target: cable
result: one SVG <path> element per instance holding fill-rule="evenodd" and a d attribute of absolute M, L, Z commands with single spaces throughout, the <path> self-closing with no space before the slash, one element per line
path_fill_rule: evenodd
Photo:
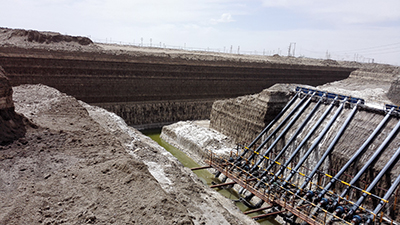
<path fill-rule="evenodd" d="M 387 48 L 390 46 L 394 46 L 398 45 L 399 48 L 400 46 L 400 42 L 396 43 L 395 43 L 378 46 L 365 48 L 356 49 L 352 50 L 347 50 L 333 51 L 336 52 L 353 52 L 368 51 L 372 49 L 377 49 L 379 50 L 375 50 L 375 51 L 384 50 L 384 49 L 379 49 L 380 48 L 385 48 L 385 49 Z"/>

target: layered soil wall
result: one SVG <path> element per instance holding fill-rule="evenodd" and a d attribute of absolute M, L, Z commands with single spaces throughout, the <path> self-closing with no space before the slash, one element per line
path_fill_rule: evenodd
<path fill-rule="evenodd" d="M 294 92 L 293 92 L 296 86 L 289 84 L 277 84 L 270 88 L 265 90 L 258 94 L 245 96 L 223 100 L 215 101 L 212 107 L 210 122 L 210 127 L 220 132 L 233 138 L 236 143 L 250 143 L 281 110 L 287 103 Z"/>
<path fill-rule="evenodd" d="M 151 123 L 165 123 L 188 119 L 200 119 L 209 118 L 211 107 L 210 102 L 214 100 L 256 93 L 276 83 L 297 83 L 313 85 L 318 85 L 347 78 L 354 69 L 337 66 L 318 66 L 295 64 L 284 64 L 260 62 L 243 62 L 239 60 L 203 60 L 199 58 L 189 59 L 184 57 L 152 56 L 147 55 L 137 56 L 121 53 L 111 53 L 103 51 L 59 51 L 42 49 L 9 47 L 0 47 L 0 63 L 7 72 L 13 86 L 24 84 L 45 84 L 86 102 L 98 105 L 107 105 L 110 110 L 114 110 L 120 115 L 131 125 L 137 125 Z M 150 113 L 132 116 L 132 105 L 137 103 L 138 101 L 145 108 L 153 110 Z M 177 113 L 169 117 L 165 116 L 156 117 L 152 115 L 160 114 L 166 108 Z M 171 104 L 170 101 L 185 100 L 185 113 L 174 108 L 180 108 L 182 104 Z M 154 101 L 158 102 L 159 108 L 154 108 Z M 195 109 L 190 112 L 191 107 Z M 111 107 L 111 103 L 116 105 Z"/>
<path fill-rule="evenodd" d="M 178 100 L 170 101 L 172 100 L 156 101 L 132 102 L 99 103 L 95 103 L 93 104 L 115 113 L 126 121 L 129 121 L 136 128 L 140 130 L 145 129 L 157 128 L 171 123 L 171 121 L 200 120 L 209 114 L 214 100 L 200 99 L 195 99 L 193 100 Z"/>

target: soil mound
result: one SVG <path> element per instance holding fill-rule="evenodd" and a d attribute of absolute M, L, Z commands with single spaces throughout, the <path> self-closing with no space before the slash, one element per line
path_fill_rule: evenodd
<path fill-rule="evenodd" d="M 14 29 L 4 28 L 0 28 L 0 46 L 14 46 L 26 48 L 44 48 L 60 50 L 74 50 L 93 49 L 97 49 L 90 38 L 86 37 L 65 35 L 55 32 L 44 32 L 33 30 Z"/>
<path fill-rule="evenodd" d="M 136 130 L 126 125 L 121 118 L 100 108 L 90 106 L 52 88 L 42 85 L 22 85 L 14 88 L 15 111 L 23 114 L 38 126 L 27 126 L 24 137 L 0 148 L 0 224 L 152 224 L 253 224 L 250 219 L 237 211 L 230 202 L 222 204 L 219 194 L 206 187 L 164 149 Z"/>
<path fill-rule="evenodd" d="M 73 98 L 43 85 L 15 87 L 15 103 L 17 111 L 23 113 L 36 124 L 36 128 L 28 127 L 25 137 L 11 143 L 0 148 L 0 168 L 2 172 L 0 176 L 0 206 L 3 210 L 0 214 L 0 224 L 57 224 L 61 223 L 74 224 L 92 223 L 101 224 L 110 224 L 114 223 L 125 224 L 160 224 L 161 220 L 168 224 L 193 224 L 192 219 L 188 216 L 185 208 L 171 196 L 166 193 L 148 171 L 147 166 L 142 162 L 128 155 L 119 141 L 91 119 L 87 111 Z"/>
<path fill-rule="evenodd" d="M 66 35 L 62 35 L 58 33 L 49 32 L 45 33 L 37 32 L 39 31 L 29 30 L 14 30 L 11 34 L 11 38 L 15 36 L 25 37 L 27 38 L 26 40 L 30 42 L 46 43 L 47 44 L 52 43 L 56 43 L 64 41 L 65 42 L 76 42 L 82 45 L 88 45 L 93 43 L 89 38 L 85 37 L 79 37 Z"/>

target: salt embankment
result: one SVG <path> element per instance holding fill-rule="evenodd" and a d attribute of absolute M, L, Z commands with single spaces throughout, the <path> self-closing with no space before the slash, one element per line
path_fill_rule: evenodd
<path fill-rule="evenodd" d="M 230 152 L 235 146 L 233 140 L 227 136 L 220 133 L 208 127 L 209 121 L 205 120 L 203 121 L 183 121 L 166 126 L 163 127 L 160 137 L 167 142 L 185 153 L 199 164 L 204 165 L 204 159 L 210 158 L 210 153 L 220 156 L 225 157 L 229 156 Z"/>

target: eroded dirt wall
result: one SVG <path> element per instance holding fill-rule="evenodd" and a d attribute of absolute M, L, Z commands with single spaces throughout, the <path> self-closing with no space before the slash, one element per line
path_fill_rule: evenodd
<path fill-rule="evenodd" d="M 131 125 L 138 129 L 146 129 L 157 128 L 170 123 L 175 122 L 189 120 L 199 120 L 206 119 L 209 117 L 214 100 L 198 99 L 200 100 L 187 100 L 165 101 L 128 102 L 104 103 L 97 103 L 93 104 L 115 113 L 121 117 Z"/>
<path fill-rule="evenodd" d="M 314 85 L 318 85 L 346 78 L 354 68 L 303 65 L 299 64 L 286 64 L 232 61 L 210 61 L 195 59 L 149 56 L 135 56 L 123 54 L 109 54 L 105 52 L 88 52 L 58 51 L 39 49 L 27 49 L 0 47 L 0 64 L 8 73 L 12 85 L 43 83 L 89 103 L 143 102 L 148 101 L 196 100 L 201 99 L 220 99 L 256 93 L 276 83 L 298 83 Z M 208 118 L 209 115 L 203 115 L 202 118 Z M 146 121 L 139 121 L 140 125 Z M 127 120 L 128 124 L 133 122 Z"/>
<path fill-rule="evenodd" d="M 210 127 L 220 132 L 233 138 L 236 143 L 250 143 L 282 109 L 284 107 L 291 97 L 296 85 L 288 84 L 278 84 L 258 94 L 223 100 L 215 101 L 212 107 L 210 119 Z"/>
<path fill-rule="evenodd" d="M 26 131 L 23 122 L 23 117 L 15 113 L 14 108 L 14 103 L 12 97 L 13 92 L 9 80 L 6 76 L 4 70 L 0 66 L 0 145 L 6 144 L 24 136 Z"/>

